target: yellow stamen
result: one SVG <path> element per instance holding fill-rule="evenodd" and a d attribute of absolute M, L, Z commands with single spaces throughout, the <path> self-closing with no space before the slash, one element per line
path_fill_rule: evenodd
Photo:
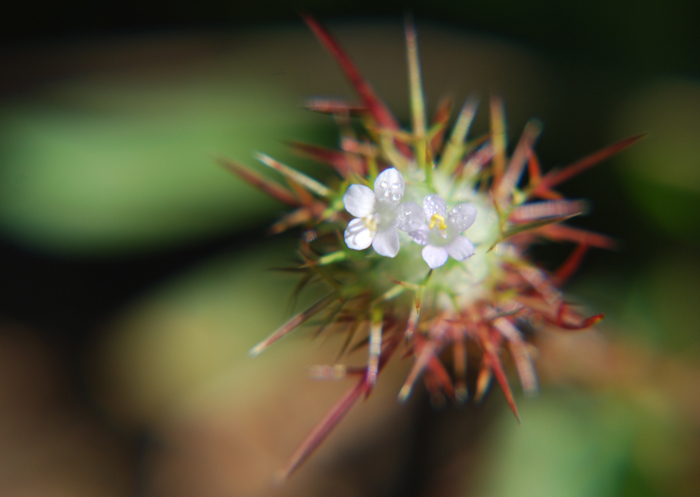
<path fill-rule="evenodd" d="M 447 227 L 445 223 L 445 218 L 439 214 L 435 213 L 431 218 L 429 225 L 429 229 L 433 229 L 434 228 L 437 223 L 438 225 L 439 230 L 445 230 Z"/>
<path fill-rule="evenodd" d="M 377 230 L 377 220 L 376 215 L 372 214 L 368 216 L 363 218 L 363 222 L 366 227 L 373 231 L 373 232 Z"/>

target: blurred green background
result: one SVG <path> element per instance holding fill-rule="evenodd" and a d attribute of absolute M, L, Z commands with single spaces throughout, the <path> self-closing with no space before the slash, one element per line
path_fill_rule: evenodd
<path fill-rule="evenodd" d="M 0 269 L 0 492 L 4 495 L 349 495 L 616 496 L 697 495 L 700 470 L 700 258 L 700 8 L 696 2 L 458 2 L 305 2 L 205 2 L 162 5 L 154 2 L 90 3 L 70 0 L 41 6 L 26 2 L 0 8 Z M 562 188 L 567 195 L 591 199 L 593 213 L 575 223 L 620 239 L 619 251 L 591 253 L 568 289 L 573 298 L 608 316 L 599 333 L 545 339 L 538 364 L 543 384 L 540 398 L 518 400 L 523 425 L 511 418 L 495 388 L 484 405 L 434 411 L 420 394 L 400 408 L 394 400 L 406 365 L 396 364 L 373 397 L 356 411 L 289 484 L 275 489 L 268 479 L 345 387 L 308 381 L 304 367 L 333 360 L 338 344 L 309 343 L 303 332 L 252 362 L 245 351 L 293 312 L 286 298 L 295 280 L 267 270 L 293 260 L 294 234 L 268 239 L 265 229 L 284 209 L 215 166 L 214 159 L 223 154 L 251 164 L 258 149 L 295 166 L 311 167 L 285 150 L 285 139 L 337 146 L 333 120 L 301 110 L 305 96 L 354 97 L 336 66 L 295 14 L 305 8 L 326 21 L 376 89 L 405 124 L 409 120 L 402 15 L 411 9 L 417 22 L 427 98 L 433 110 L 440 96 L 504 94 L 510 136 L 517 137 L 528 118 L 538 116 L 546 125 L 537 149 L 545 168 L 563 165 L 618 139 L 648 131 L 647 139 Z M 550 268 L 565 258 L 570 246 L 542 247 L 533 255 Z M 483 108 L 474 127 L 484 131 L 488 123 Z"/>

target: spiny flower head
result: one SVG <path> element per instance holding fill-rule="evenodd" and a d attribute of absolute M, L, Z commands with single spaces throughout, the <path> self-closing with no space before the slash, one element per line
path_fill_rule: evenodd
<path fill-rule="evenodd" d="M 411 131 L 403 130 L 330 33 L 309 15 L 303 18 L 339 64 L 361 99 L 360 104 L 314 99 L 307 104 L 312 110 L 333 115 L 341 130 L 340 151 L 297 142 L 291 145 L 302 155 L 332 167 L 338 180 L 324 184 L 261 153 L 257 159 L 283 176 L 285 185 L 232 160 L 221 159 L 222 165 L 293 209 L 272 227 L 273 234 L 296 226 L 304 229 L 299 246 L 301 279 L 297 291 L 312 282 L 322 282 L 328 294 L 294 317 L 250 351 L 254 355 L 313 318 L 319 333 L 337 333 L 346 336 L 341 352 L 366 349 L 366 364 L 360 368 L 339 364 L 313 367 L 313 375 L 321 379 L 356 378 L 356 384 L 337 402 L 302 443 L 280 475 L 287 478 L 325 438 L 359 398 L 369 396 L 384 365 L 396 354 L 414 358 L 412 369 L 398 396 L 405 402 L 417 381 L 422 380 L 435 404 L 448 398 L 460 404 L 468 399 L 466 376 L 468 358 L 479 365 L 473 398 L 480 401 L 494 376 L 516 417 L 517 412 L 503 365 L 504 354 L 510 355 L 525 393 L 532 394 L 538 390 L 528 333 L 545 327 L 567 330 L 586 329 L 600 320 L 602 315 L 584 317 L 565 301 L 559 286 L 574 272 L 589 247 L 611 248 L 612 239 L 561 223 L 587 210 L 585 201 L 565 199 L 554 187 L 632 144 L 639 136 L 623 140 L 566 167 L 543 174 L 533 147 L 543 128 L 537 120 L 529 121 L 509 156 L 503 105 L 498 96 L 490 99 L 490 132 L 470 140 L 467 136 L 478 105 L 473 98 L 465 102 L 448 137 L 445 130 L 452 110 L 449 100 L 442 100 L 429 124 L 426 120 L 415 31 L 409 22 L 406 28 L 412 119 Z M 548 240 L 573 242 L 577 247 L 557 271 L 549 273 L 528 260 L 528 249 L 535 243 Z M 360 120 L 364 130 L 356 132 L 350 120 Z"/>

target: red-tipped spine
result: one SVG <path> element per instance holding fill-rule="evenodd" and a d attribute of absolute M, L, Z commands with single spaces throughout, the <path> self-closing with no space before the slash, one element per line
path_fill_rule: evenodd
<path fill-rule="evenodd" d="M 395 130 L 399 129 L 399 124 L 386 106 L 376 94 L 370 85 L 361 75 L 359 71 L 353 62 L 337 41 L 315 18 L 308 14 L 302 12 L 302 17 L 307 24 L 320 41 L 338 63 L 348 79 L 362 100 L 364 105 L 380 126 Z"/>
<path fill-rule="evenodd" d="M 630 146 L 646 135 L 644 134 L 639 134 L 623 140 L 619 141 L 583 158 L 576 162 L 559 170 L 551 171 L 544 176 L 534 191 L 535 196 L 542 191 L 546 191 L 557 185 L 566 181 L 592 167 L 600 163 Z"/>

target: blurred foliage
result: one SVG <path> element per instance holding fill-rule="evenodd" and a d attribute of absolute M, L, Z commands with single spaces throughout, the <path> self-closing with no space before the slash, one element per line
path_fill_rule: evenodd
<path fill-rule="evenodd" d="M 574 283 L 574 293 L 610 316 L 606 337 L 618 335 L 649 346 L 650 353 L 698 364 L 700 200 L 700 82 L 700 4 L 691 0 L 630 2 L 597 0 L 583 4 L 544 0 L 525 3 L 503 0 L 492 2 L 412 2 L 420 24 L 427 17 L 488 35 L 421 45 L 426 54 L 449 53 L 458 64 L 426 57 L 426 89 L 442 91 L 447 84 L 475 83 L 462 91 L 505 87 L 513 134 L 533 111 L 547 122 L 541 145 L 543 158 L 570 161 L 609 141 L 648 130 L 646 140 L 577 182 L 582 195 L 607 196 L 608 204 L 594 203 L 593 228 L 625 236 L 620 253 L 593 254 Z M 24 52 L 3 51 L 12 73 L 0 83 L 9 93 L 0 103 L 0 229 L 4 237 L 41 251 L 83 255 L 130 254 L 167 249 L 220 233 L 265 225 L 282 209 L 215 166 L 212 157 L 222 153 L 250 163 L 255 149 L 286 159 L 282 140 L 299 139 L 329 143 L 325 120 L 297 108 L 301 98 L 319 90 L 341 95 L 346 89 L 328 58 L 309 35 L 301 42 L 283 28 L 280 39 L 266 34 L 255 41 L 271 50 L 261 55 L 243 44 L 234 46 L 246 62 L 223 74 L 213 66 L 183 65 L 182 73 L 115 71 L 109 75 L 53 73 L 42 66 L 26 70 L 48 73 L 31 86 L 18 76 L 25 63 Z M 253 364 L 244 357 L 246 350 L 287 315 L 283 302 L 292 283 L 264 270 L 292 251 L 277 247 L 257 250 L 258 257 L 220 259 L 165 284 L 114 321 L 91 354 L 96 396 L 119 421 L 155 426 L 187 397 L 227 376 L 225 400 L 236 409 L 246 407 L 238 392 L 262 392 L 261 383 L 275 384 L 275 371 L 310 347 L 285 346 Z M 698 466 L 697 429 L 677 422 L 671 406 L 659 395 L 642 407 L 619 392 L 586 394 L 546 389 L 542 398 L 519 403 L 523 424 L 519 427 L 506 412 L 487 441 L 483 467 L 482 495 L 640 495 L 684 495 L 690 471 Z M 272 0 L 254 3 L 206 2 L 193 6 L 129 2 L 92 4 L 70 0 L 38 10 L 31 1 L 2 6 L 3 35 L 23 42 L 80 35 L 191 28 L 231 28 L 259 20 L 296 20 L 297 4 Z M 403 59 L 376 61 L 371 55 L 399 52 L 401 41 L 369 36 L 386 29 L 385 25 L 343 27 L 359 35 L 341 37 L 381 93 L 392 104 L 405 96 Z M 399 37 L 398 18 L 406 3 L 311 1 L 304 6 L 320 16 L 392 14 Z M 206 456 L 187 446 L 194 457 L 215 461 L 235 444 L 214 439 Z M 303 54 L 302 58 L 270 62 L 283 43 Z M 296 70 L 311 84 L 291 86 L 279 74 Z M 277 450 L 283 459 L 298 440 L 293 433 Z M 259 441 L 250 439 L 242 458 L 260 454 Z M 242 430 L 253 433 L 260 412 Z M 189 443 L 209 432 L 199 425 Z M 518 47 L 488 40 L 488 36 L 505 38 Z M 228 417 L 220 414 L 219 427 L 232 425 Z M 213 461 L 224 479 L 230 469 Z M 54 67 L 53 52 L 48 51 L 46 67 Z M 266 67 L 251 76 L 252 62 Z M 91 55 L 96 60 L 107 58 L 99 49 Z M 274 398 L 262 413 L 276 410 Z M 522 46 L 540 50 L 534 58 Z M 277 394 L 291 393 L 286 382 Z M 281 440 L 291 429 L 275 433 Z"/>
<path fill-rule="evenodd" d="M 671 416 L 645 409 L 616 393 L 585 395 L 561 390 L 546 392 L 538 401 L 521 403 L 523 426 L 518 426 L 505 416 L 501 419 L 491 446 L 486 448 L 487 460 L 482 464 L 489 469 L 482 483 L 484 496 L 552 497 L 565 495 L 575 497 L 693 495 L 695 490 L 688 482 L 696 464 L 689 457 L 694 453 L 683 434 L 688 428 Z"/>
<path fill-rule="evenodd" d="M 604 311 L 611 327 L 606 329 L 606 334 L 626 336 L 652 347 L 657 350 L 695 362 L 700 359 L 700 336 L 698 329 L 700 310 L 696 303 L 700 293 L 700 260 L 694 250 L 678 248 L 667 248 L 633 274 L 621 273 L 606 274 L 582 272 L 571 292 L 575 299 L 593 307 L 597 311 Z"/>
<path fill-rule="evenodd" d="M 643 209 L 649 220 L 662 227 L 666 233 L 677 238 L 700 242 L 700 143 L 697 138 L 700 134 L 700 82 L 688 79 L 678 79 L 652 80 L 641 85 L 621 103 L 614 126 L 615 132 L 627 133 L 634 129 L 647 131 L 649 135 L 647 140 L 634 147 L 620 158 L 622 178 L 635 203 Z"/>
<path fill-rule="evenodd" d="M 195 391 L 228 371 L 247 379 L 241 383 L 255 389 L 255 383 L 269 381 L 269 377 L 257 377 L 247 356 L 248 348 L 262 335 L 280 324 L 290 311 L 289 296 L 296 279 L 269 269 L 288 258 L 294 247 L 290 240 L 271 246 L 259 246 L 248 253 L 209 261 L 147 297 L 112 324 L 99 345 L 99 351 L 93 361 L 96 392 L 106 392 L 107 397 L 101 399 L 113 414 L 131 422 L 154 425 Z M 111 388 L 103 388 L 105 381 Z"/>
<path fill-rule="evenodd" d="M 253 344 L 315 295 L 308 295 L 295 305 L 288 298 L 297 278 L 269 268 L 286 262 L 294 247 L 292 239 L 276 243 L 259 244 L 244 252 L 207 261 L 144 298 L 113 322 L 92 350 L 89 377 L 98 402 L 114 421 L 131 428 L 147 430 L 155 442 L 143 448 L 149 463 L 143 484 L 149 495 L 286 495 L 290 496 L 367 495 L 363 489 L 395 485 L 400 476 L 397 468 L 403 457 L 401 441 L 407 439 L 405 422 L 411 411 L 395 402 L 396 393 L 407 372 L 408 363 L 396 364 L 362 407 L 350 415 L 298 476 L 281 487 L 272 487 L 269 481 L 303 437 L 344 391 L 352 386 L 352 380 L 322 382 L 309 380 L 308 365 L 333 361 L 343 336 L 309 343 L 312 335 L 301 330 L 295 336 L 252 361 L 247 352 Z M 358 477 L 355 461 L 358 450 L 380 470 Z M 378 451 L 376 444 L 378 426 L 397 440 Z"/>
<path fill-rule="evenodd" d="M 314 135 L 313 116 L 293 106 L 294 99 L 281 95 L 280 90 L 251 82 L 222 79 L 204 71 L 193 77 L 118 79 L 110 81 L 76 81 L 50 88 L 27 100 L 5 105 L 0 111 L 0 225 L 7 234 L 30 244 L 59 251 L 112 253 L 169 243 L 230 228 L 242 229 L 268 222 L 280 207 L 217 167 L 212 159 L 222 153 L 251 162 L 251 154 L 258 149 L 280 154 L 283 140 Z"/>
<path fill-rule="evenodd" d="M 700 321 L 700 308 L 697 304 L 697 299 L 700 294 L 700 260 L 695 253 L 685 253 L 677 250 L 665 253 L 651 263 L 635 280 L 623 317 L 623 321 L 636 337 L 649 340 L 657 347 L 675 355 L 680 354 L 695 361 L 700 360 L 700 339 L 698 328 Z"/>

